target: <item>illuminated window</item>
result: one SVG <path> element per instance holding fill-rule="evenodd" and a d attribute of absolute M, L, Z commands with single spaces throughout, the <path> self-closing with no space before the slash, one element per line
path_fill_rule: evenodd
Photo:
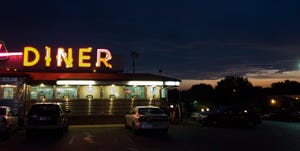
<path fill-rule="evenodd" d="M 71 99 L 77 98 L 77 87 L 73 86 L 71 87 L 57 87 L 56 94 L 56 98 L 58 99 L 62 99 L 66 98 Z"/>
<path fill-rule="evenodd" d="M 125 97 L 127 99 L 133 99 L 131 98 L 138 99 L 144 99 L 145 97 L 145 87 L 143 86 L 126 86 L 125 89 L 125 94 L 126 92 Z"/>
<path fill-rule="evenodd" d="M 147 99 L 156 99 L 160 98 L 160 87 L 156 86 L 147 86 Z"/>
<path fill-rule="evenodd" d="M 102 87 L 98 86 L 80 86 L 80 87 L 79 91 L 80 89 L 79 93 L 78 91 L 79 95 L 78 97 L 81 99 L 85 99 L 93 97 L 91 98 L 95 99 L 99 99 L 100 97 L 100 88 Z"/>
<path fill-rule="evenodd" d="M 31 99 L 53 99 L 53 87 L 49 86 L 39 85 L 41 86 L 33 86 L 31 90 Z"/>
<path fill-rule="evenodd" d="M 165 87 L 161 89 L 161 98 L 167 98 L 167 88 Z"/>
<path fill-rule="evenodd" d="M 13 88 L 7 87 L 4 88 L 4 93 L 3 98 L 6 99 L 13 99 L 14 95 L 13 94 L 14 90 L 13 92 Z"/>

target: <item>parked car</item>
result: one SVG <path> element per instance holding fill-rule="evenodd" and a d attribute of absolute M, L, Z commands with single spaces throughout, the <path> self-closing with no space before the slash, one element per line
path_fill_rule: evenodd
<path fill-rule="evenodd" d="M 210 111 L 210 108 L 206 107 L 207 108 L 202 108 L 200 111 L 194 112 L 191 113 L 191 119 L 197 121 L 201 122 L 203 118 L 205 118 L 207 113 L 211 112 Z"/>
<path fill-rule="evenodd" d="M 131 128 L 134 133 L 137 134 L 141 131 L 144 130 L 159 130 L 163 132 L 163 133 L 167 133 L 169 128 L 169 118 L 159 107 L 151 106 L 137 106 L 135 107 L 125 114 L 125 127 L 127 128 Z"/>
<path fill-rule="evenodd" d="M 0 133 L 3 134 L 10 134 L 10 133 L 18 128 L 18 116 L 14 113 L 10 107 L 6 106 L 0 106 Z"/>
<path fill-rule="evenodd" d="M 274 112 L 271 112 L 264 114 L 264 119 L 269 120 L 288 121 L 286 122 L 299 122 L 300 120 L 300 112 L 299 110 L 295 110 L 291 109 L 281 108 L 281 109 L 273 111 Z"/>
<path fill-rule="evenodd" d="M 63 135 L 64 132 L 68 130 L 69 125 L 68 120 L 68 115 L 69 111 L 65 110 L 63 110 L 61 104 L 57 103 L 36 103 L 31 106 L 28 113 L 25 127 L 25 131 L 27 136 L 30 136 L 32 132 L 41 131 L 52 130 L 56 131 L 59 135 Z"/>
<path fill-rule="evenodd" d="M 225 106 L 221 107 L 217 107 L 213 109 L 209 112 L 207 112 L 206 116 L 203 118 L 201 122 L 204 124 L 202 125 L 211 126 L 218 126 L 222 125 L 231 126 L 248 126 L 253 127 L 261 123 L 261 118 L 259 114 L 252 110 L 244 107 L 236 106 Z"/>

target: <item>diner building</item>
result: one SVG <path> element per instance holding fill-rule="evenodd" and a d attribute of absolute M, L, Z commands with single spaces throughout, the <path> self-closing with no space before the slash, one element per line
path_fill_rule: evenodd
<path fill-rule="evenodd" d="M 53 52 L 47 45 L 43 51 L 33 47 L 24 47 L 24 52 L 12 53 L 8 52 L 5 47 L 3 42 L 1 42 L 2 48 L 0 52 L 0 105 L 11 105 L 16 112 L 24 115 L 31 104 L 38 102 L 58 102 L 62 103 L 63 107 L 70 110 L 72 115 L 100 115 L 117 116 L 122 115 L 132 107 L 138 105 L 152 105 L 167 109 L 168 105 L 168 89 L 180 86 L 180 80 L 160 75 L 145 73 L 123 73 L 123 59 L 119 56 L 113 56 L 109 50 L 105 49 L 97 49 L 94 53 L 92 48 L 79 48 L 78 50 L 58 48 Z"/>

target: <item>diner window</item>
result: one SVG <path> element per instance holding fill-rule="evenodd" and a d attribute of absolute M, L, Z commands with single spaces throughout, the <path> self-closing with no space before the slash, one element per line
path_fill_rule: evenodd
<path fill-rule="evenodd" d="M 100 91 L 101 89 L 100 88 L 102 87 L 98 86 L 80 86 L 79 92 L 78 93 L 78 97 L 81 99 L 93 99 L 100 98 Z"/>
<path fill-rule="evenodd" d="M 161 87 L 157 86 L 147 86 L 146 89 L 146 93 L 147 99 L 160 99 L 161 95 L 160 97 L 160 91 Z"/>
<path fill-rule="evenodd" d="M 167 93 L 168 89 L 165 87 L 161 89 L 161 98 L 167 98 Z"/>
<path fill-rule="evenodd" d="M 126 92 L 125 98 L 128 99 L 133 99 L 131 98 L 138 99 L 144 99 L 145 97 L 145 87 L 141 86 L 128 86 L 126 87 L 125 88 L 125 94 Z"/>
<path fill-rule="evenodd" d="M 6 99 L 13 99 L 14 96 L 13 93 L 14 95 L 13 91 L 14 93 L 13 88 L 7 87 L 5 87 L 4 90 L 3 98 Z"/>
<path fill-rule="evenodd" d="M 47 86 L 33 86 L 31 89 L 31 99 L 53 99 L 53 87 Z"/>
<path fill-rule="evenodd" d="M 72 99 L 77 98 L 77 87 L 57 87 L 56 94 L 56 98 L 59 99 Z"/>

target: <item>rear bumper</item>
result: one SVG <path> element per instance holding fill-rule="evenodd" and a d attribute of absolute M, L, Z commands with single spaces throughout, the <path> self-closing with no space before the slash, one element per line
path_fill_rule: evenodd
<path fill-rule="evenodd" d="M 170 124 L 169 124 L 168 120 L 167 122 L 140 122 L 140 123 L 136 125 L 138 129 L 143 130 L 153 130 L 151 129 L 155 130 L 158 129 L 156 130 L 163 129 L 168 129 Z"/>

